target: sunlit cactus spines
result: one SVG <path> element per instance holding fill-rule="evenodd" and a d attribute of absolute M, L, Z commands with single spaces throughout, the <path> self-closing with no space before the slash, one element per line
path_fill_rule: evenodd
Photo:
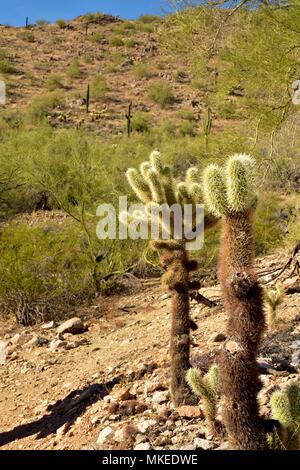
<path fill-rule="evenodd" d="M 194 402 L 195 398 L 185 380 L 186 373 L 190 365 L 189 359 L 190 343 L 190 329 L 197 327 L 189 317 L 189 300 L 190 292 L 200 288 L 199 282 L 190 280 L 191 271 L 197 269 L 197 263 L 189 260 L 186 245 L 184 230 L 187 219 L 183 217 L 181 223 L 182 232 L 177 240 L 177 228 L 175 224 L 174 214 L 177 209 L 173 204 L 178 204 L 183 208 L 184 204 L 191 204 L 192 228 L 198 220 L 199 214 L 196 213 L 196 204 L 201 202 L 201 187 L 197 178 L 197 170 L 194 168 L 188 171 L 184 181 L 178 182 L 173 176 L 172 166 L 164 165 L 161 155 L 157 150 L 150 154 L 150 161 L 144 162 L 139 166 L 139 171 L 131 169 L 127 171 L 127 177 L 131 187 L 137 196 L 146 206 L 145 212 L 152 230 L 154 221 L 158 228 L 155 238 L 151 243 L 152 248 L 158 251 L 161 264 L 165 272 L 162 277 L 162 285 L 172 292 L 171 358 L 171 382 L 170 386 L 172 401 L 175 406 Z M 131 217 L 127 217 L 128 224 L 136 216 L 140 221 L 144 222 L 142 215 L 135 212 Z M 170 220 L 166 222 L 160 213 L 167 213 Z M 169 239 L 164 239 L 166 233 Z"/>
<path fill-rule="evenodd" d="M 208 166 L 204 171 L 203 176 L 203 190 L 205 201 L 206 206 L 209 212 L 211 212 L 214 216 L 218 217 L 222 217 L 227 214 L 228 208 L 227 195 L 223 172 L 222 168 L 218 166 L 213 164 Z"/>
<path fill-rule="evenodd" d="M 139 169 L 140 167 L 140 172 L 144 179 L 147 180 L 148 173 L 149 171 L 152 167 L 151 163 L 147 161 L 141 163 Z"/>
<path fill-rule="evenodd" d="M 167 201 L 166 200 L 164 189 L 160 178 L 158 173 L 157 173 L 154 169 L 150 168 L 147 174 L 147 178 L 151 192 L 152 198 L 153 201 L 159 204 L 163 204 Z"/>
<path fill-rule="evenodd" d="M 151 191 L 148 185 L 145 181 L 141 174 L 135 169 L 131 168 L 127 170 L 126 175 L 128 181 L 131 187 L 137 196 L 143 203 L 147 203 L 151 201 Z"/>
<path fill-rule="evenodd" d="M 253 266 L 254 254 L 253 220 L 252 220 L 254 193 L 254 160 L 248 155 L 237 154 L 230 157 L 223 168 L 212 164 L 204 171 L 203 182 L 206 206 L 213 215 L 222 219 L 222 227 L 221 242 L 218 267 L 218 278 L 220 282 L 223 304 L 228 317 L 227 330 L 227 340 L 220 352 L 219 358 L 220 374 L 220 390 L 224 405 L 222 409 L 223 419 L 228 433 L 230 444 L 233 448 L 240 450 L 263 450 L 267 448 L 267 435 L 264 427 L 264 423 L 259 411 L 258 394 L 260 387 L 259 374 L 257 368 L 257 356 L 265 325 L 265 319 L 263 305 L 263 292 Z M 225 345 L 232 340 L 237 345 L 237 350 L 232 351 Z"/>
<path fill-rule="evenodd" d="M 253 170 L 254 172 L 254 160 L 249 155 L 237 154 L 229 158 L 225 167 L 225 177 L 227 193 L 228 208 L 233 212 L 240 212 L 250 208 L 253 203 L 254 195 L 253 187 L 254 177 Z"/>
<path fill-rule="evenodd" d="M 292 423 L 292 419 L 289 400 L 287 394 L 279 391 L 277 391 L 272 394 L 270 402 L 272 411 L 272 417 L 277 420 L 282 424 L 286 426 L 290 425 Z"/>
<path fill-rule="evenodd" d="M 213 364 L 210 369 L 206 376 L 205 376 L 208 383 L 210 387 L 214 394 L 216 394 L 218 390 L 219 384 L 219 367 L 216 365 L 218 364 Z"/>
<path fill-rule="evenodd" d="M 203 401 L 204 409 L 204 413 L 207 420 L 212 430 L 215 430 L 217 407 L 218 381 L 218 366 L 214 364 L 210 369 L 208 373 L 204 377 L 200 370 L 196 368 L 192 368 L 188 370 L 186 377 L 187 382 L 195 394 L 199 396 Z"/>
<path fill-rule="evenodd" d="M 178 200 L 182 205 L 187 204 L 193 204 L 193 200 L 189 193 L 187 185 L 185 182 L 181 182 L 177 185 L 178 199 Z"/>
<path fill-rule="evenodd" d="M 270 289 L 264 288 L 264 297 L 268 322 L 270 328 L 275 328 L 277 321 L 277 309 L 279 305 L 283 302 L 285 294 L 285 289 L 282 283 L 276 283 L 275 289 Z"/>
<path fill-rule="evenodd" d="M 292 382 L 287 388 L 286 392 L 289 400 L 292 419 L 300 424 L 300 387 L 298 383 L 294 382 Z"/>
<path fill-rule="evenodd" d="M 149 159 L 151 164 L 154 169 L 158 174 L 162 174 L 163 173 L 163 169 L 164 167 L 162 163 L 162 159 L 161 154 L 158 150 L 154 150 L 150 155 Z"/>
<path fill-rule="evenodd" d="M 292 382 L 288 385 L 287 385 L 284 391 L 277 391 L 273 393 L 270 400 L 272 415 L 273 418 L 279 421 L 280 425 L 280 430 L 272 433 L 269 437 L 268 441 L 271 448 L 278 450 L 283 448 L 289 450 L 300 450 L 300 385 L 296 382 Z"/>
<path fill-rule="evenodd" d="M 186 183 L 190 185 L 194 183 L 198 183 L 200 179 L 199 172 L 198 168 L 196 167 L 192 167 L 188 169 L 186 175 Z"/>

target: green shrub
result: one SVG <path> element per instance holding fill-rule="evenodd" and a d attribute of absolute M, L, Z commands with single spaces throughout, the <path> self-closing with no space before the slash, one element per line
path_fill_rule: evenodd
<path fill-rule="evenodd" d="M 144 112 L 140 111 L 136 111 L 133 115 L 132 124 L 132 129 L 137 132 L 145 132 L 149 131 L 151 123 L 151 118 L 149 114 L 149 113 Z"/>
<path fill-rule="evenodd" d="M 60 29 L 62 29 L 66 28 L 67 24 L 65 20 L 63 19 L 59 19 L 56 21 L 56 25 L 59 26 Z"/>
<path fill-rule="evenodd" d="M 15 72 L 15 70 L 14 68 L 8 59 L 0 59 L 0 73 L 7 74 L 11 74 Z"/>
<path fill-rule="evenodd" d="M 219 105 L 218 112 L 220 117 L 224 119 L 234 119 L 236 115 L 236 104 L 233 102 L 229 102 L 229 101 Z"/>
<path fill-rule="evenodd" d="M 5 49 L 4 48 L 0 48 L 0 60 L 3 60 L 7 58 L 7 53 Z"/>
<path fill-rule="evenodd" d="M 120 47 L 124 46 L 124 42 L 121 37 L 116 36 L 114 37 L 112 37 L 109 42 L 110 46 Z"/>
<path fill-rule="evenodd" d="M 180 109 L 177 114 L 179 118 L 189 121 L 195 121 L 195 117 L 193 112 L 191 110 L 183 108 L 184 109 Z"/>
<path fill-rule="evenodd" d="M 148 33 L 152 33 L 154 32 L 154 28 L 151 24 L 147 24 L 141 23 L 137 25 L 137 27 L 140 32 Z"/>
<path fill-rule="evenodd" d="M 78 59 L 76 58 L 75 58 L 70 65 L 67 70 L 67 74 L 70 78 L 75 79 L 80 77 L 81 75 L 80 64 Z"/>
<path fill-rule="evenodd" d="M 48 20 L 42 19 L 40 19 L 36 21 L 36 25 L 38 26 L 42 26 L 40 27 L 44 26 L 49 25 L 50 22 Z"/>
<path fill-rule="evenodd" d="M 161 21 L 161 17 L 158 15 L 146 14 L 139 17 L 138 20 L 139 21 L 145 24 L 149 24 L 156 23 Z"/>
<path fill-rule="evenodd" d="M 151 72 L 148 65 L 144 63 L 139 63 L 134 66 L 134 70 L 135 74 L 138 78 L 145 78 L 149 79 L 151 76 Z"/>
<path fill-rule="evenodd" d="M 34 97 L 31 103 L 28 108 L 27 113 L 30 123 L 37 124 L 44 119 L 50 114 L 53 109 L 61 104 L 62 100 L 60 95 L 56 93 L 54 93 L 47 95 L 39 95 Z"/>
<path fill-rule="evenodd" d="M 30 43 L 34 43 L 35 41 L 35 37 L 33 33 L 29 31 L 26 31 L 19 33 L 19 38 L 23 40 Z"/>
<path fill-rule="evenodd" d="M 205 90 L 207 86 L 207 84 L 204 80 L 200 79 L 193 79 L 191 83 L 192 87 L 197 90 Z"/>
<path fill-rule="evenodd" d="M 91 84 L 90 95 L 91 93 L 91 98 L 96 101 L 102 101 L 105 99 L 107 91 L 107 85 L 105 77 L 101 75 L 97 75 L 92 79 Z"/>
<path fill-rule="evenodd" d="M 0 277 L 0 303 L 2 310 L 8 314 L 15 314 L 19 322 L 25 325 L 29 325 L 39 321 L 59 316 L 67 311 L 69 303 L 79 295 L 86 295 L 91 289 L 91 268 L 89 259 L 81 245 L 80 239 L 76 233 L 76 227 L 62 230 L 61 226 L 52 224 L 35 227 L 29 227 L 25 224 L 15 225 L 2 229 L 0 240 L 0 254 L 1 258 Z"/>
<path fill-rule="evenodd" d="M 103 35 L 97 31 L 95 32 L 91 32 L 93 33 L 89 36 L 89 40 L 95 43 L 101 43 L 103 40 Z"/>
<path fill-rule="evenodd" d="M 63 77 L 59 74 L 52 74 L 50 75 L 49 75 L 46 81 L 45 86 L 49 91 L 54 91 L 56 90 L 64 87 L 63 82 Z"/>
<path fill-rule="evenodd" d="M 149 86 L 148 91 L 148 95 L 150 99 L 161 106 L 161 108 L 165 108 L 167 105 L 171 105 L 174 101 L 174 97 L 172 91 L 170 87 L 166 82 L 162 81 L 158 81 L 156 82 L 152 82 Z"/>
<path fill-rule="evenodd" d="M 131 48 L 135 47 L 138 43 L 135 39 L 128 39 L 125 43 L 126 47 Z"/>
<path fill-rule="evenodd" d="M 197 125 L 195 121 L 185 120 L 180 124 L 179 129 L 180 135 L 185 136 L 190 136 L 192 137 L 196 135 L 197 133 Z"/>

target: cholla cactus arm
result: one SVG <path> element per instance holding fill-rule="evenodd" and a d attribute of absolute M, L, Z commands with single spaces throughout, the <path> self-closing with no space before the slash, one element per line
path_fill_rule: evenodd
<path fill-rule="evenodd" d="M 225 169 L 225 174 L 227 193 L 228 206 L 231 211 L 238 212 L 245 210 L 253 204 L 253 185 L 254 177 L 253 173 L 254 165 L 254 160 L 249 155 L 237 154 L 228 159 Z"/>
<path fill-rule="evenodd" d="M 285 426 L 289 426 L 292 422 L 292 418 L 291 413 L 289 400 L 287 394 L 282 392 L 278 391 L 272 394 L 270 402 L 271 405 L 272 415 L 273 418 L 278 420 L 281 424 Z"/>
<path fill-rule="evenodd" d="M 155 171 L 159 174 L 162 174 L 164 166 L 162 162 L 161 154 L 159 151 L 155 150 L 150 154 L 150 158 L 149 158 L 151 165 Z"/>
<path fill-rule="evenodd" d="M 142 176 L 136 169 L 132 168 L 131 168 L 127 170 L 126 175 L 128 181 L 131 187 L 137 196 L 143 203 L 147 203 L 151 201 L 151 192 L 149 186 Z"/>
<path fill-rule="evenodd" d="M 216 396 L 206 378 L 207 377 L 202 377 L 201 372 L 195 368 L 191 368 L 188 372 L 186 378 L 189 385 L 195 394 L 202 398 L 204 406 L 204 412 L 213 432 L 215 431 L 216 405 L 217 405 Z"/>
<path fill-rule="evenodd" d="M 298 423 L 300 426 L 300 387 L 298 383 L 294 382 L 290 384 L 289 384 L 286 390 L 287 395 L 290 405 L 290 410 L 291 416 L 295 423 Z"/>
<path fill-rule="evenodd" d="M 151 192 L 152 197 L 152 201 L 158 203 L 158 204 L 162 204 L 166 202 L 165 193 L 158 174 L 155 170 L 151 168 L 149 170 L 147 174 L 147 178 Z"/>
<path fill-rule="evenodd" d="M 203 190 L 205 203 L 207 207 L 209 212 L 218 217 L 226 216 L 228 203 L 227 200 L 226 188 L 222 168 L 216 165 L 210 165 L 204 170 L 203 177 Z"/>
<path fill-rule="evenodd" d="M 161 175 L 163 187 L 164 187 L 166 201 L 169 206 L 173 206 L 172 205 L 177 203 L 178 202 L 176 196 L 174 188 L 174 182 L 171 167 L 166 165 L 162 169 Z"/>
<path fill-rule="evenodd" d="M 182 206 L 184 204 L 193 204 L 193 201 L 191 196 L 190 196 L 187 184 L 185 182 L 181 182 L 177 184 L 177 198 L 180 204 L 181 202 Z"/>
<path fill-rule="evenodd" d="M 144 179 L 147 181 L 147 178 L 149 170 L 152 168 L 151 163 L 147 161 L 143 162 L 142 162 L 139 168 L 140 168 L 140 172 Z"/>
<path fill-rule="evenodd" d="M 214 395 L 216 395 L 218 391 L 219 383 L 219 366 L 218 368 L 217 364 L 213 364 L 210 369 L 205 378 L 206 378 L 207 381 Z"/>

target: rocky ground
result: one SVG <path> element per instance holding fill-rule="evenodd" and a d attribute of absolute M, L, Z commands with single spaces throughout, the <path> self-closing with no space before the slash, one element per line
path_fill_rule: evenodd
<path fill-rule="evenodd" d="M 28 328 L 23 328 L 6 321 L 1 323 L 0 346 L 0 445 L 2 449 L 218 449 L 227 448 L 226 439 L 217 439 L 210 434 L 205 424 L 201 401 L 198 406 L 186 406 L 173 409 L 167 388 L 169 360 L 168 355 L 170 316 L 170 297 L 154 282 L 152 287 L 148 281 L 141 290 L 144 281 L 138 281 L 139 285 L 135 293 L 129 296 L 99 299 L 90 307 L 70 312 L 71 320 L 58 326 L 52 322 Z M 300 294 L 296 292 L 285 296 L 284 301 L 278 309 L 278 323 L 274 330 L 266 332 L 259 359 L 264 387 L 260 395 L 261 412 L 267 416 L 270 412 L 269 397 L 275 389 L 284 387 L 290 380 L 298 380 L 300 364 Z M 200 328 L 192 334 L 192 362 L 206 371 L 226 336 L 226 318 L 220 303 L 218 285 L 201 290 L 205 295 L 217 303 L 217 307 L 209 308 L 192 301 L 192 316 Z M 259 271 L 271 271 L 284 260 L 284 256 L 274 255 L 257 261 Z M 285 271 L 282 277 L 287 288 L 297 285 L 297 276 L 292 277 Z M 262 279 L 267 282 L 272 276 L 265 274 Z"/>

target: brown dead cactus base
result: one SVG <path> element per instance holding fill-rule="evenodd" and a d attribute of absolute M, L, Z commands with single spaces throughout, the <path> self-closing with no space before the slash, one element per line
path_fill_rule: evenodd
<path fill-rule="evenodd" d="M 171 366 L 171 381 L 170 388 L 173 405 L 178 406 L 184 404 L 192 404 L 196 403 L 196 398 L 188 386 L 186 379 L 186 374 L 190 366 L 190 331 L 192 324 L 189 313 L 189 308 L 190 290 L 199 288 L 198 282 L 189 282 L 190 272 L 197 268 L 197 263 L 188 260 L 184 242 L 180 243 L 176 242 L 177 247 L 176 251 L 172 249 L 172 243 L 160 241 L 161 242 L 154 242 L 153 246 L 162 253 L 160 260 L 162 265 L 166 271 L 162 278 L 162 284 L 172 292 L 172 313 L 171 336 L 170 348 Z"/>
<path fill-rule="evenodd" d="M 224 415 L 224 420 L 234 448 L 242 450 L 260 450 L 268 448 L 263 420 L 260 416 L 257 395 L 261 387 L 256 359 L 260 342 L 265 326 L 263 307 L 263 292 L 256 275 L 252 267 L 253 255 L 252 215 L 250 210 L 240 214 L 228 215 L 223 221 L 219 268 L 219 279 L 221 284 L 224 306 L 228 316 L 228 339 L 220 356 L 220 381 L 222 394 L 225 398 Z"/>

